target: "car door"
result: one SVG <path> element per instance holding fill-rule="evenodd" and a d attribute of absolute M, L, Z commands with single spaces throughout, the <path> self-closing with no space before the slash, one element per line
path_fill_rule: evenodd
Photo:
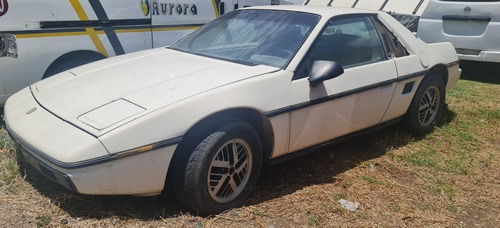
<path fill-rule="evenodd" d="M 291 113 L 289 151 L 295 151 L 333 139 L 380 123 L 390 103 L 396 86 L 397 72 L 394 61 L 387 55 L 383 44 L 374 24 L 376 15 L 356 15 L 345 17 L 336 17 L 332 18 L 319 36 L 298 68 L 291 85 L 291 103 L 294 109 Z M 323 82 L 315 87 L 310 86 L 308 79 L 309 69 L 316 60 L 334 61 L 342 65 L 344 73 L 337 77 Z"/>

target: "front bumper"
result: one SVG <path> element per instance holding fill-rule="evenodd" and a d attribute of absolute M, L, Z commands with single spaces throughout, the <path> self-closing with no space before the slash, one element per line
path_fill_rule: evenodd
<path fill-rule="evenodd" d="M 48 112 L 36 102 L 28 89 L 25 89 L 15 94 L 6 103 L 4 111 L 7 129 L 13 138 L 21 147 L 21 152 L 28 163 L 50 179 L 69 189 L 83 194 L 104 195 L 152 195 L 159 194 L 163 190 L 166 176 L 170 161 L 177 145 L 172 144 L 156 149 L 129 156 L 110 155 L 100 140 Z"/>
<path fill-rule="evenodd" d="M 10 130 L 8 130 L 13 139 L 20 145 L 20 151 L 23 156 L 25 161 L 38 171 L 51 180 L 71 191 L 78 192 L 82 194 L 103 195 L 136 195 L 143 196 L 160 194 L 164 187 L 164 183 L 169 164 L 176 146 L 167 147 L 134 156 L 127 157 L 120 159 L 111 159 L 105 162 L 87 166 L 70 169 L 66 169 L 55 165 L 48 160 L 38 155 L 38 152 L 34 152 L 22 139 Z"/>
<path fill-rule="evenodd" d="M 34 155 L 35 153 L 29 149 L 29 146 L 23 143 L 21 139 L 10 130 L 7 125 L 7 130 L 14 141 L 16 141 L 20 147 L 20 151 L 25 161 L 38 171 L 51 180 L 71 191 L 78 191 L 68 174 L 61 172 L 53 168 L 45 162 L 42 161 L 42 159 Z"/>

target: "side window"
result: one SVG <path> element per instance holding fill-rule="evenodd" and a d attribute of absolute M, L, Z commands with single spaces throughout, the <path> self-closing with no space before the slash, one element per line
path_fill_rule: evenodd
<path fill-rule="evenodd" d="M 380 34 L 386 51 L 386 55 L 390 58 L 395 58 L 409 55 L 408 51 L 407 51 L 403 45 L 395 35 L 381 22 L 377 19 L 375 19 L 375 25 Z"/>
<path fill-rule="evenodd" d="M 379 36 L 370 16 L 355 16 L 357 17 L 339 18 L 333 18 L 327 25 L 312 47 L 307 57 L 308 61 L 323 60 L 333 61 L 337 62 L 346 68 L 387 60 L 387 56 L 385 52 Z"/>

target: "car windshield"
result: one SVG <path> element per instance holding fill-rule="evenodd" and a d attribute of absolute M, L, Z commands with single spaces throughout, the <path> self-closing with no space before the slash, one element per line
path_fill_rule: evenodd
<path fill-rule="evenodd" d="M 226 14 L 171 45 L 170 48 L 190 53 L 246 64 L 260 64 L 283 68 L 286 66 L 298 50 L 312 29 L 319 20 L 320 16 L 314 14 L 272 10 L 239 10 Z"/>

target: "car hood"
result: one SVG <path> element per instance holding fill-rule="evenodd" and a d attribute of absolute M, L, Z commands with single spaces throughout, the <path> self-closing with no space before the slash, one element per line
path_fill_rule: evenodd
<path fill-rule="evenodd" d="M 41 106 L 60 118 L 77 126 L 96 136 L 99 136 L 125 123 L 158 109 L 210 90 L 252 77 L 278 70 L 277 68 L 261 65 L 252 66 L 194 55 L 164 48 L 160 48 L 107 59 L 75 68 L 39 82 L 31 86 L 32 94 Z"/>

